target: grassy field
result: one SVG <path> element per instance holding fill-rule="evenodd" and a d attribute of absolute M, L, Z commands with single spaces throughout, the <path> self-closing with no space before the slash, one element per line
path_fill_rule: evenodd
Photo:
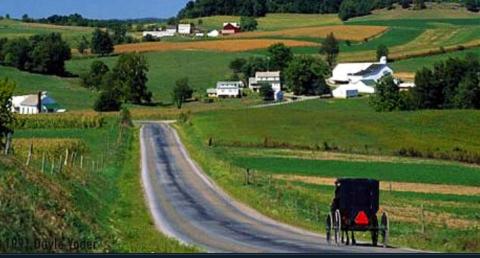
<path fill-rule="evenodd" d="M 449 58 L 464 58 L 467 54 L 471 53 L 480 56 L 480 48 L 474 48 L 463 51 L 460 51 L 424 57 L 413 58 L 405 60 L 401 60 L 390 64 L 390 65 L 395 71 L 406 72 L 415 72 L 423 67 L 432 68 L 434 64 L 440 61 L 443 61 Z"/>
<path fill-rule="evenodd" d="M 324 148 L 325 143 L 331 148 L 338 148 L 343 151 L 352 152 L 394 154 L 400 149 L 413 147 L 417 150 L 428 152 L 451 152 L 456 148 L 480 154 L 480 134 L 472 130 L 480 117 L 480 112 L 476 111 L 462 110 L 377 113 L 372 110 L 367 103 L 367 99 L 356 99 L 354 100 L 335 100 L 311 101 L 263 109 L 253 109 L 211 112 L 199 114 L 194 117 L 193 123 L 199 134 L 205 141 L 211 136 L 215 144 L 233 146 L 272 146 L 298 148 Z M 231 134 L 234 127 L 235 133 Z"/>
<path fill-rule="evenodd" d="M 257 19 L 258 25 L 258 30 L 263 31 L 271 31 L 290 28 L 309 27 L 332 25 L 338 25 L 342 23 L 336 14 L 321 15 L 317 14 L 267 14 L 266 16 Z M 213 16 L 211 17 L 206 17 L 200 18 L 203 23 L 200 27 L 210 30 L 216 29 L 221 30 L 224 22 L 240 22 L 240 17 L 236 16 Z M 191 22 L 197 25 L 199 19 L 192 19 L 184 21 Z"/>
<path fill-rule="evenodd" d="M 217 81 L 226 79 L 232 74 L 228 66 L 231 60 L 238 57 L 247 57 L 251 55 L 240 53 L 221 53 L 197 51 L 185 51 L 181 52 L 175 51 L 176 52 L 154 53 L 146 53 L 145 55 L 150 67 L 150 71 L 148 75 L 149 80 L 147 85 L 154 95 L 154 100 L 169 103 L 171 102 L 171 93 L 176 80 L 185 77 L 189 77 L 191 86 L 196 89 L 198 93 L 203 94 L 207 88 L 215 87 Z M 112 67 L 115 63 L 118 57 L 107 57 L 109 58 L 91 59 L 76 59 L 72 60 L 67 63 L 67 70 L 76 74 L 81 74 L 87 72 L 91 63 L 95 60 L 99 60 L 103 61 Z"/>
<path fill-rule="evenodd" d="M 63 26 L 50 25 L 46 24 L 30 23 L 25 23 L 17 21 L 4 19 L 0 21 L 0 38 L 4 37 L 7 38 L 23 37 L 27 37 L 38 34 L 43 34 L 55 32 L 61 33 L 64 40 L 65 40 L 69 43 L 71 47 L 76 47 L 78 43 L 82 36 L 87 36 L 88 39 L 93 31 L 93 28 L 85 27 Z"/>

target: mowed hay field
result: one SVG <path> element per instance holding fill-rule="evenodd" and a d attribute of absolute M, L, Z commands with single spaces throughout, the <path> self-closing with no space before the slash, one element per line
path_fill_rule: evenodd
<path fill-rule="evenodd" d="M 273 37 L 303 37 L 320 38 L 324 38 L 332 32 L 338 40 L 343 40 L 360 41 L 374 37 L 380 34 L 385 32 L 388 28 L 384 26 L 363 26 L 336 25 L 332 26 L 308 27 L 282 30 L 274 31 L 269 31 L 261 32 L 263 31 L 241 33 L 230 37 L 235 38 L 250 38 Z"/>
<path fill-rule="evenodd" d="M 257 18 L 258 26 L 258 31 L 271 31 L 292 28 L 337 25 L 343 24 L 336 14 L 300 14 L 278 13 L 276 14 L 268 14 L 264 17 Z M 194 19 L 187 19 L 183 22 L 193 23 L 197 26 L 206 29 L 211 30 L 215 29 L 220 30 L 222 27 L 224 22 L 240 22 L 240 17 L 236 16 L 213 16 L 209 17 L 205 17 Z M 198 25 L 198 20 L 202 20 L 202 24 Z"/>
<path fill-rule="evenodd" d="M 43 34 L 50 33 L 54 32 L 61 33 L 63 38 L 69 43 L 71 47 L 76 47 L 78 43 L 82 36 L 87 36 L 85 37 L 90 38 L 93 28 L 87 27 L 65 26 L 60 26 L 47 24 L 31 23 L 26 23 L 18 21 L 4 19 L 0 21 L 0 38 L 6 38 L 27 37 L 32 36 L 38 34 Z"/>
<path fill-rule="evenodd" d="M 200 50 L 226 52 L 239 52 L 267 48 L 272 45 L 278 43 L 282 43 L 290 47 L 318 46 L 318 44 L 312 42 L 293 40 L 260 39 L 242 39 L 240 40 L 217 40 L 207 41 L 185 42 L 153 42 L 134 44 L 117 45 L 115 48 L 115 53 L 140 52 L 163 52 L 183 50 Z"/>

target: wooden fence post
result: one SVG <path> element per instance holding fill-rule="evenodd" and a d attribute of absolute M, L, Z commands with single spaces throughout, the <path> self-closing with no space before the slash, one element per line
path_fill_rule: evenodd
<path fill-rule="evenodd" d="M 421 221 L 421 233 L 424 234 L 425 232 L 425 228 L 424 213 L 424 206 L 425 205 L 421 204 L 421 215 L 420 213 Z"/>
<path fill-rule="evenodd" d="M 82 154 L 80 157 L 80 169 L 83 169 L 83 162 L 84 158 Z"/>
<path fill-rule="evenodd" d="M 65 155 L 64 166 L 67 166 L 68 164 L 69 155 L 69 151 L 67 147 L 66 150 Z"/>
<path fill-rule="evenodd" d="M 52 175 L 54 173 L 55 165 L 55 157 L 52 157 L 51 172 Z"/>
<path fill-rule="evenodd" d="M 5 155 L 8 155 L 9 153 L 9 151 L 11 147 L 12 137 L 12 133 L 8 133 L 7 136 L 5 150 Z"/>
<path fill-rule="evenodd" d="M 29 152 L 27 157 L 26 166 L 28 167 L 30 164 L 32 158 L 33 150 L 33 140 L 30 145 Z"/>
<path fill-rule="evenodd" d="M 42 156 L 42 160 L 41 171 L 43 174 L 45 171 L 46 156 L 45 152 L 43 152 Z"/>
<path fill-rule="evenodd" d="M 61 154 L 59 161 L 59 171 L 57 172 L 61 173 L 63 168 L 62 166 L 63 164 L 63 157 Z"/>

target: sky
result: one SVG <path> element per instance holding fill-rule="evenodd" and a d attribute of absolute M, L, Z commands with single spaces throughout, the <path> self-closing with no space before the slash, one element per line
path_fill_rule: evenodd
<path fill-rule="evenodd" d="M 85 17 L 95 19 L 107 19 L 146 18 L 167 18 L 176 15 L 179 10 L 186 5 L 187 0 L 0 0 L 0 15 L 3 16 L 7 14 L 15 18 L 19 18 L 26 13 L 30 17 L 37 18 L 41 18 L 50 16 L 55 14 L 62 15 L 78 13 Z"/>

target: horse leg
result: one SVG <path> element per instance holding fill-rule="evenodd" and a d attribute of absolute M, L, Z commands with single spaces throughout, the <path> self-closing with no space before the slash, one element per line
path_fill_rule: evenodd
<path fill-rule="evenodd" d="M 345 242 L 345 238 L 344 237 L 345 233 L 342 229 L 341 234 L 341 243 L 343 244 Z"/>
<path fill-rule="evenodd" d="M 348 232 L 348 230 L 346 230 L 346 245 L 349 245 L 350 244 L 350 240 Z"/>
<path fill-rule="evenodd" d="M 352 233 L 352 245 L 356 245 L 356 241 L 354 231 L 350 232 Z"/>

